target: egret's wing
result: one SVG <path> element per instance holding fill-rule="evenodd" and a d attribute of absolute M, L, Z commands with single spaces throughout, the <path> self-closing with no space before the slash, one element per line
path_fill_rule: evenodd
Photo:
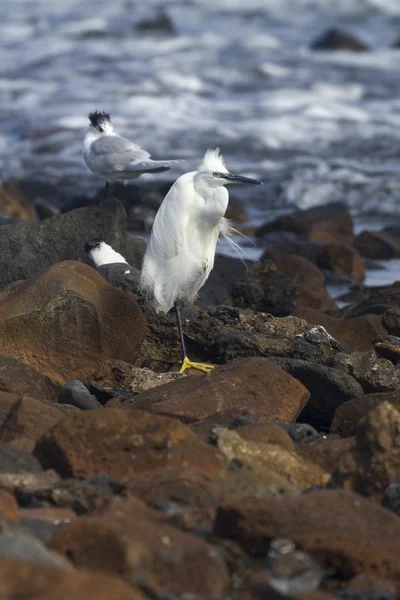
<path fill-rule="evenodd" d="M 173 185 L 164 199 L 156 215 L 152 230 L 151 241 L 152 249 L 158 260 L 163 263 L 169 261 L 178 256 L 181 251 L 185 241 L 188 221 L 188 213 L 180 178 Z"/>
<path fill-rule="evenodd" d="M 91 147 L 93 154 L 92 162 L 95 169 L 105 172 L 137 172 L 141 173 L 146 172 L 160 172 L 168 170 L 174 164 L 181 161 L 155 161 L 150 158 L 150 154 L 126 138 L 116 135 L 111 136 L 104 136 L 96 140 Z"/>

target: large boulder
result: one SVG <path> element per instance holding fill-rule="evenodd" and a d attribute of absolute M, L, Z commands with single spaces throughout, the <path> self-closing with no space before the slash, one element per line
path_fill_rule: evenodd
<path fill-rule="evenodd" d="M 117 408 L 106 409 L 102 408 L 89 411 L 81 411 L 64 418 L 38 440 L 34 452 L 41 462 L 47 468 L 53 468 L 63 476 L 83 478 L 99 473 L 103 473 L 118 477 L 135 475 L 142 472 L 165 466 L 190 466 L 208 475 L 216 475 L 223 467 L 225 462 L 221 454 L 214 448 L 197 439 L 190 429 L 178 421 L 140 411 Z"/>
<path fill-rule="evenodd" d="M 224 411 L 233 411 L 245 408 L 248 412 L 269 420 L 294 421 L 305 405 L 309 397 L 308 390 L 298 381 L 279 368 L 272 360 L 255 357 L 232 362 L 216 368 L 205 377 L 186 377 L 143 392 L 130 400 L 124 405 L 143 410 L 174 416 L 190 423 L 204 419 Z"/>
<path fill-rule="evenodd" d="M 256 233 L 257 237 L 262 237 L 267 233 L 274 231 L 289 231 L 303 236 L 311 241 L 324 243 L 341 241 L 351 243 L 353 240 L 353 221 L 347 206 L 341 202 L 333 202 L 328 204 L 314 207 L 304 210 L 298 210 L 293 213 L 277 217 L 274 221 L 266 223 L 259 228 Z"/>
<path fill-rule="evenodd" d="M 287 537 L 293 540 L 304 550 L 312 553 L 317 559 L 336 567 L 345 577 L 364 572 L 376 574 L 380 576 L 398 579 L 400 571 L 400 558 L 398 550 L 400 531 L 400 520 L 396 515 L 378 506 L 373 502 L 356 494 L 340 490 L 314 490 L 299 496 L 265 500 L 250 499 L 239 502 L 228 502 L 220 507 L 217 513 L 215 528 L 216 535 L 235 539 L 243 545 L 246 550 L 264 559 L 271 540 L 275 537 Z"/>
<path fill-rule="evenodd" d="M 91 238 L 101 239 L 112 245 L 114 249 L 121 252 L 125 250 L 126 215 L 122 205 L 116 201 L 111 201 L 95 206 L 78 209 L 63 215 L 57 215 L 42 222 L 34 223 L 24 222 L 0 228 L 0 253 L 2 257 L 0 265 L 0 288 L 16 281 L 29 278 L 44 268 L 59 262 L 67 260 L 77 260 L 85 258 L 84 247 L 85 242 Z"/>
<path fill-rule="evenodd" d="M 351 399 L 338 407 L 331 424 L 331 432 L 339 435 L 342 437 L 350 437 L 355 435 L 357 426 L 361 419 L 367 415 L 369 411 L 374 409 L 384 402 L 392 404 L 395 409 L 400 411 L 400 395 L 398 391 L 393 392 L 372 393 L 356 398 Z"/>
<path fill-rule="evenodd" d="M 3 357 L 20 361 L 56 382 L 63 384 L 72 379 L 88 379 L 101 361 L 108 358 L 114 358 L 132 362 L 136 361 L 146 330 L 145 319 L 138 305 L 132 298 L 109 285 L 94 269 L 82 263 L 67 261 L 52 266 L 26 281 L 10 286 L 0 293 L 0 351 Z M 29 388 L 20 392 L 30 393 Z"/>
<path fill-rule="evenodd" d="M 379 502 L 383 499 L 384 493 L 390 482 L 400 477 L 400 412 L 387 402 L 383 402 L 364 417 L 357 426 L 355 441 L 355 447 L 342 455 L 335 471 L 332 476 L 331 487 L 340 487 L 357 492 Z"/>

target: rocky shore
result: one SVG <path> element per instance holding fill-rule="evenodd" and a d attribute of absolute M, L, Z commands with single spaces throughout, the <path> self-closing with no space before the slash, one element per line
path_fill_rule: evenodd
<path fill-rule="evenodd" d="M 32 210 L 29 199 L 9 188 L 5 216 L 14 220 L 0 228 L 0 581 L 0 598 L 135 600 L 179 598 L 253 600 L 284 597 L 274 586 L 267 557 L 272 539 L 287 538 L 324 570 L 325 576 L 306 592 L 294 591 L 288 596 L 314 600 L 333 598 L 400 598 L 400 284 L 371 289 L 363 285 L 366 263 L 400 255 L 400 232 L 394 229 L 354 235 L 352 219 L 344 204 L 333 204 L 281 217 L 260 227 L 255 236 L 263 249 L 261 261 L 245 265 L 236 259 L 218 255 L 212 276 L 203 288 L 197 305 L 184 307 L 184 325 L 191 359 L 217 365 L 211 373 L 179 374 L 180 349 L 174 313 L 157 316 L 138 293 L 138 271 L 146 242 L 129 231 L 135 218 L 150 224 L 159 197 L 130 207 L 117 201 L 92 204 L 54 215 Z M 132 264 L 129 275 L 121 264 L 93 268 L 84 252 L 85 240 L 103 238 Z M 346 307 L 338 308 L 325 285 L 334 278 L 355 284 Z"/>

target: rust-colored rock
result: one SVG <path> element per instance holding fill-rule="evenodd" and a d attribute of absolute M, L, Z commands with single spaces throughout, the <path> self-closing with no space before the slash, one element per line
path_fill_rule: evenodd
<path fill-rule="evenodd" d="M 331 424 L 331 432 L 339 435 L 342 437 L 347 437 L 354 436 L 356 431 L 357 426 L 361 419 L 365 416 L 372 410 L 384 402 L 388 402 L 394 406 L 397 410 L 400 410 L 400 394 L 397 390 L 393 392 L 373 393 L 357 398 L 354 398 L 344 403 L 337 408 Z"/>
<path fill-rule="evenodd" d="M 71 509 L 48 506 L 33 508 L 23 508 L 19 510 L 19 517 L 22 523 L 32 521 L 40 521 L 57 525 L 71 522 L 72 520 L 76 519 L 76 515 Z"/>
<path fill-rule="evenodd" d="M 343 439 L 322 439 L 316 442 L 305 444 L 297 444 L 296 449 L 298 454 L 308 461 L 318 465 L 325 471 L 331 473 L 335 470 L 340 456 L 345 452 L 352 449 L 355 443 L 353 438 L 345 438 Z"/>
<path fill-rule="evenodd" d="M 184 377 L 184 375 L 177 372 L 157 373 L 147 368 L 140 368 L 119 360 L 107 360 L 102 363 L 93 376 L 93 380 L 100 384 L 105 389 L 119 389 L 130 390 L 135 393 L 140 393 L 169 382 Z"/>
<path fill-rule="evenodd" d="M 80 567 L 99 570 L 128 577 L 131 582 L 139 582 L 159 593 L 176 594 L 189 592 L 217 597 L 228 591 L 230 580 L 224 564 L 216 548 L 190 534 L 182 532 L 168 525 L 143 518 L 138 519 L 134 513 L 130 517 L 126 514 L 105 519 L 83 517 L 60 528 L 49 542 L 49 547 L 70 557 L 74 564 Z"/>
<path fill-rule="evenodd" d="M 357 282 L 362 282 L 365 278 L 365 267 L 360 255 L 352 246 L 345 244 L 341 244 L 332 242 L 325 245 L 320 257 L 319 266 L 321 267 L 345 276 L 349 277 Z"/>
<path fill-rule="evenodd" d="M 20 361 L 34 368 L 40 373 L 61 384 L 73 379 L 89 379 L 100 362 L 110 357 L 130 362 L 135 362 L 145 335 L 146 325 L 145 319 L 136 302 L 129 296 L 108 284 L 100 274 L 86 264 L 72 261 L 67 261 L 51 266 L 29 279 L 0 291 L 0 344 L 2 356 Z"/>
<path fill-rule="evenodd" d="M 326 243 L 332 241 L 346 241 L 351 243 L 353 239 L 353 222 L 349 211 L 345 203 L 339 202 L 334 202 L 310 208 L 306 210 L 298 210 L 290 214 L 280 216 L 272 222 L 269 222 L 261 226 L 256 233 L 257 236 L 262 236 L 270 231 L 285 230 L 300 234 L 313 241 Z"/>
<path fill-rule="evenodd" d="M 26 394 L 31 396 L 52 402 L 57 402 L 59 391 L 59 385 L 41 372 L 35 367 L 25 363 L 21 360 L 0 356 L 0 388 L 2 391 L 21 396 Z M 1 316 L 0 318 L 0 332 L 1 330 Z"/>
<path fill-rule="evenodd" d="M 114 476 L 127 477 L 160 467 L 175 467 L 188 466 L 214 477 L 223 467 L 225 462 L 218 450 L 197 439 L 194 433 L 179 421 L 137 410 L 113 409 L 106 410 L 102 409 L 78 412 L 64 418 L 38 440 L 34 453 L 46 468 L 53 468 L 65 477 L 85 478 L 96 473 L 106 473 Z"/>
<path fill-rule="evenodd" d="M 347 491 L 335 490 L 316 490 L 299 496 L 268 500 L 247 500 L 222 506 L 218 509 L 215 528 L 215 534 L 237 540 L 250 552 L 259 556 L 265 557 L 270 542 L 273 537 L 290 537 L 304 550 L 314 555 L 317 560 L 337 567 L 346 577 L 365 572 L 384 577 L 398 579 L 400 574 L 400 556 L 398 550 L 398 543 L 400 532 L 400 521 L 398 517 L 367 499 Z"/>
<path fill-rule="evenodd" d="M 356 248 L 363 257 L 374 259 L 390 259 L 400 257 L 400 236 L 389 231 L 362 231 L 356 238 L 354 244 Z"/>
<path fill-rule="evenodd" d="M 355 447 L 340 457 L 337 468 L 332 476 L 331 485 L 335 487 L 342 487 L 372 498 L 378 502 L 382 501 L 385 490 L 391 481 L 400 477 L 400 412 L 387 402 L 383 402 L 367 414 L 359 423 L 356 430 Z"/>
<path fill-rule="evenodd" d="M 395 598 L 398 587 L 395 582 L 369 574 L 363 573 L 352 578 L 347 587 L 348 590 L 359 592 L 363 595 L 362 592 L 366 592 L 365 596 L 374 595 L 384 597 Z"/>
<path fill-rule="evenodd" d="M 22 194 L 17 182 L 13 181 L 8 181 L 0 188 L 0 207 L 3 216 L 23 221 L 33 221 L 37 220 L 35 214 L 34 204 L 31 202 Z"/>
<path fill-rule="evenodd" d="M 13 495 L 6 491 L 7 490 L 0 489 L 0 513 L 1 517 L 4 517 L 12 521 L 19 521 L 18 510 L 18 505 Z"/>
<path fill-rule="evenodd" d="M 301 307 L 294 310 L 294 315 L 314 325 L 322 325 L 336 340 L 340 342 L 347 353 L 351 353 L 357 351 L 370 351 L 372 347 L 372 341 L 375 337 L 380 336 L 385 334 L 385 330 L 382 325 L 380 316 L 370 314 L 352 318 L 344 319 L 336 318 L 315 309 L 306 307 Z"/>
<path fill-rule="evenodd" d="M 291 452 L 295 450 L 295 445 L 289 434 L 281 427 L 273 423 L 265 422 L 261 423 L 257 423 L 245 425 L 237 428 L 236 433 L 244 440 L 252 442 L 259 442 L 281 446 L 288 451 Z"/>
<path fill-rule="evenodd" d="M 67 414 L 55 404 L 45 403 L 30 397 L 25 396 L 15 402 L 10 411 L 7 417 L 0 428 L 0 442 L 8 442 L 17 438 L 22 438 L 36 440 L 62 418 Z"/>
<path fill-rule="evenodd" d="M 382 316 L 382 325 L 389 335 L 400 336 L 400 309 L 391 308 L 391 309 L 386 310 Z"/>
<path fill-rule="evenodd" d="M 330 477 L 317 465 L 303 459 L 295 453 L 288 451 L 280 446 L 243 440 L 236 432 L 220 429 L 216 433 L 218 447 L 230 462 L 233 460 L 245 465 L 251 470 L 255 472 L 273 472 L 284 478 L 303 489 L 308 489 L 314 486 L 323 486 L 329 481 Z"/>
<path fill-rule="evenodd" d="M 278 271 L 290 279 L 295 286 L 296 292 L 296 309 L 304 307 L 308 307 L 324 311 L 336 308 L 335 302 L 328 292 L 325 285 L 325 278 L 321 271 L 313 264 L 305 258 L 292 254 L 282 254 L 278 252 L 267 252 L 264 255 L 264 259 L 268 256 L 276 264 Z"/>
<path fill-rule="evenodd" d="M 129 479 L 127 483 L 127 491 L 133 494 L 148 504 L 155 505 L 167 501 L 173 501 L 178 503 L 183 506 L 195 506 L 208 508 L 218 506 L 219 488 L 210 478 L 199 472 L 185 467 L 175 468 L 168 467 L 145 472 Z"/>
<path fill-rule="evenodd" d="M 224 411 L 246 408 L 248 412 L 269 420 L 294 421 L 305 405 L 309 398 L 308 390 L 298 381 L 287 374 L 271 360 L 264 358 L 248 358 L 218 367 L 204 377 L 187 377 L 142 393 L 132 399 L 126 406 L 174 416 L 190 423 L 201 420 Z"/>
<path fill-rule="evenodd" d="M 98 600 L 144 600 L 148 598 L 142 592 L 117 577 L 111 577 L 103 574 L 90 571 L 67 571 L 45 565 L 9 558 L 0 558 L 0 598 L 5 600 L 13 598 L 34 598 L 38 600 L 84 600 L 91 598 Z"/>

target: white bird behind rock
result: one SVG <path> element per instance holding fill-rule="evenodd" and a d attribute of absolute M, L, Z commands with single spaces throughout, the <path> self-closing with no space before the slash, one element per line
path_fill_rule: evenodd
<path fill-rule="evenodd" d="M 144 173 L 159 173 L 164 172 L 183 160 L 171 160 L 159 161 L 151 159 L 150 154 L 128 139 L 115 133 L 109 113 L 97 111 L 89 114 L 90 124 L 86 130 L 83 142 L 83 156 L 87 166 L 94 174 L 102 176 L 106 179 L 106 193 L 111 180 L 134 180 Z"/>
<path fill-rule="evenodd" d="M 141 279 L 141 289 L 152 298 L 156 312 L 166 313 L 175 305 L 182 348 L 183 360 L 181 372 L 190 367 L 208 372 L 213 367 L 199 363 L 193 363 L 187 358 L 182 327 L 180 309 L 182 299 L 193 301 L 209 276 L 214 264 L 216 246 L 220 235 L 224 236 L 233 247 L 238 248 L 230 238 L 233 230 L 225 216 L 230 195 L 224 186 L 229 183 L 245 183 L 260 184 L 256 180 L 229 173 L 220 152 L 216 149 L 207 151 L 197 171 L 187 173 L 178 178 L 164 199 L 155 217 L 149 244 L 143 260 Z"/>

